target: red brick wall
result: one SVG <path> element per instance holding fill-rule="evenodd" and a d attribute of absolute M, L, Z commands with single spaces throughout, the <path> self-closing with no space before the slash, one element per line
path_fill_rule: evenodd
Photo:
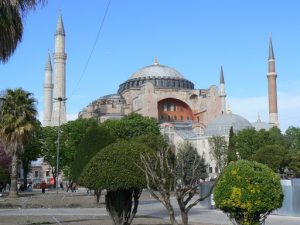
<path fill-rule="evenodd" d="M 158 119 L 160 122 L 164 122 L 169 121 L 167 122 L 182 121 L 190 121 L 194 120 L 193 114 L 192 111 L 188 105 L 182 101 L 176 99 L 168 98 L 162 100 L 158 102 Z"/>

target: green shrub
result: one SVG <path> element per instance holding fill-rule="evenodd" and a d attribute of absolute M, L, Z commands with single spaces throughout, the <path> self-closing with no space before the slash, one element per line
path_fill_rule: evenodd
<path fill-rule="evenodd" d="M 95 155 L 90 161 L 84 170 L 80 177 L 80 183 L 85 186 L 94 189 L 106 189 L 115 191 L 119 189 L 142 188 L 146 186 L 145 176 L 142 171 L 138 168 L 136 163 L 140 162 L 140 154 L 146 150 L 150 151 L 149 147 L 138 142 L 134 141 L 127 141 L 123 140 L 116 143 L 114 143 L 104 148 Z"/>
<path fill-rule="evenodd" d="M 240 160 L 235 162 L 230 163 L 220 176 L 214 190 L 214 195 L 216 206 L 226 213 L 228 213 L 230 218 L 240 225 L 257 225 L 263 223 L 267 216 L 273 210 L 281 207 L 283 199 L 283 194 L 279 176 L 266 166 L 262 164 L 252 161 Z"/>

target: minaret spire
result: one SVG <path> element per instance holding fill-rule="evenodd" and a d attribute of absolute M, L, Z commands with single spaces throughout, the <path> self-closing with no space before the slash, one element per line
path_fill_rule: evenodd
<path fill-rule="evenodd" d="M 57 126 L 61 124 L 66 122 L 66 101 L 65 103 L 66 97 L 66 63 L 67 55 L 65 52 L 65 33 L 62 16 L 59 15 L 55 33 L 55 41 L 54 64 L 54 80 L 53 103 L 53 109 L 51 122 L 52 126 Z"/>
<path fill-rule="evenodd" d="M 52 77 L 52 69 L 50 52 L 48 50 L 48 56 L 45 67 L 45 71 L 44 90 L 44 102 L 43 121 L 43 125 L 45 126 L 49 126 L 51 125 L 52 107 L 52 98 L 53 98 L 52 94 L 53 90 Z"/>
<path fill-rule="evenodd" d="M 270 37 L 269 44 L 269 48 L 268 67 L 268 72 L 267 76 L 268 80 L 268 87 L 269 107 L 269 123 L 279 126 L 278 116 L 277 103 L 277 87 L 276 83 L 277 75 L 275 68 L 275 59 L 274 54 L 272 41 L 272 37 Z"/>
<path fill-rule="evenodd" d="M 154 65 L 158 65 L 159 63 L 158 62 L 158 58 L 159 57 L 155 56 L 154 63 Z"/>
<path fill-rule="evenodd" d="M 267 59 L 271 60 L 271 59 L 275 60 L 273 48 L 272 42 L 272 38 L 270 35 L 269 46 L 269 58 Z"/>
<path fill-rule="evenodd" d="M 221 67 L 220 76 L 220 90 L 221 106 L 221 113 L 224 114 L 226 113 L 226 99 L 225 84 L 223 69 L 222 65 Z"/>
<path fill-rule="evenodd" d="M 65 36 L 65 32 L 63 22 L 62 17 L 63 16 L 59 15 L 58 21 L 56 29 L 55 35 L 61 35 Z"/>

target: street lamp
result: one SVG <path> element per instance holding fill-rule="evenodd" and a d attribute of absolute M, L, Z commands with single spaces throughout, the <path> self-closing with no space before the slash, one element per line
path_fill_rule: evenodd
<path fill-rule="evenodd" d="M 58 127 L 57 144 L 57 150 L 56 167 L 56 193 L 58 194 L 59 185 L 58 182 L 59 166 L 59 158 L 60 142 L 60 119 L 61 103 L 62 101 L 66 101 L 67 99 L 68 98 L 57 97 L 59 98 L 54 98 L 54 100 L 59 101 L 59 108 L 58 123 Z"/>

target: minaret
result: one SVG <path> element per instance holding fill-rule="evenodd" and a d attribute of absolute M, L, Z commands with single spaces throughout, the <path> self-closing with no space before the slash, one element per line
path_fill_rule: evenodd
<path fill-rule="evenodd" d="M 48 51 L 48 57 L 45 68 L 45 72 L 44 89 L 44 98 L 43 125 L 46 126 L 50 126 L 51 124 L 52 105 L 53 97 L 52 93 L 53 89 L 52 78 L 52 69 L 50 53 Z"/>
<path fill-rule="evenodd" d="M 276 125 L 274 126 L 279 126 L 278 116 L 277 103 L 277 91 L 276 82 L 277 74 L 275 68 L 275 60 L 273 48 L 272 43 L 272 38 L 270 37 L 269 45 L 269 49 L 268 68 L 268 72 L 267 76 L 268 80 L 268 87 L 269 107 L 269 123 Z"/>
<path fill-rule="evenodd" d="M 221 65 L 220 80 L 220 90 L 221 106 L 221 113 L 224 114 L 226 113 L 226 101 L 225 97 L 226 99 L 225 84 L 223 71 L 223 67 Z"/>
<path fill-rule="evenodd" d="M 57 126 L 61 124 L 66 122 L 66 60 L 67 56 L 65 52 L 65 32 L 61 14 L 58 19 L 55 35 L 55 41 L 54 64 L 54 78 L 53 109 L 51 122 L 52 126 Z"/>

